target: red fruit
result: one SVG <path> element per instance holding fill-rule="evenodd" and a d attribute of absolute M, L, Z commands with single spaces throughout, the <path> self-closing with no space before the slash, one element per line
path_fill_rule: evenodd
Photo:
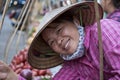
<path fill-rule="evenodd" d="M 19 58 L 21 62 L 25 61 L 25 59 L 23 55 L 22 54 L 17 57 Z"/>
<path fill-rule="evenodd" d="M 24 69 L 30 69 L 32 68 L 28 65 L 24 65 L 23 68 Z"/>
<path fill-rule="evenodd" d="M 24 52 L 24 49 L 23 49 L 18 52 L 21 54 Z"/>
<path fill-rule="evenodd" d="M 16 54 L 13 58 L 13 60 L 16 60 L 18 57 Z"/>
<path fill-rule="evenodd" d="M 24 65 L 24 63 L 19 63 L 21 64 L 16 65 L 17 70 L 18 68 L 22 68 Z"/>
<path fill-rule="evenodd" d="M 15 64 L 16 65 L 21 63 L 20 58 L 15 58 L 12 60 L 12 64 Z"/>
<path fill-rule="evenodd" d="M 24 50 L 26 52 L 28 52 L 28 47 L 25 47 Z"/>
<path fill-rule="evenodd" d="M 37 76 L 39 76 L 39 70 L 38 69 L 34 69 L 33 67 L 32 71 L 33 69 L 36 73 L 37 71 Z"/>
<path fill-rule="evenodd" d="M 52 72 L 48 69 L 46 70 L 46 74 L 52 76 Z"/>
<path fill-rule="evenodd" d="M 37 69 L 32 69 L 32 70 L 37 72 L 39 70 Z"/>
<path fill-rule="evenodd" d="M 12 62 L 9 66 L 14 72 L 16 69 L 16 65 L 13 65 Z"/>
<path fill-rule="evenodd" d="M 16 60 L 14 58 L 11 63 L 15 65 L 16 65 Z"/>
<path fill-rule="evenodd" d="M 27 52 L 24 52 L 23 56 L 26 61 L 27 58 Z"/>
<path fill-rule="evenodd" d="M 22 69 L 20 68 L 18 68 L 18 69 L 14 71 L 18 74 L 20 73 Z"/>
<path fill-rule="evenodd" d="M 20 58 L 17 58 L 15 61 L 16 64 L 20 64 L 21 63 Z"/>
<path fill-rule="evenodd" d="M 46 70 L 39 70 L 39 73 L 37 74 L 42 75 L 46 75 Z"/>
<path fill-rule="evenodd" d="M 23 65 L 24 70 L 25 69 L 31 69 L 31 67 L 27 62 L 26 60 L 24 67 Z"/>
<path fill-rule="evenodd" d="M 37 76 L 38 74 L 38 72 L 33 70 L 32 71 L 33 76 Z"/>

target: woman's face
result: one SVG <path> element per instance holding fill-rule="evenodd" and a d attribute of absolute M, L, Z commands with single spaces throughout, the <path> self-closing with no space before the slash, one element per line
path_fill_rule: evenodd
<path fill-rule="evenodd" d="M 72 22 L 64 21 L 64 22 L 57 24 L 54 23 L 49 25 L 51 27 L 47 27 L 42 33 L 42 36 L 43 38 L 53 50 L 57 53 L 66 55 L 67 54 L 73 54 L 76 50 L 78 45 L 79 39 L 79 33 L 76 26 Z"/>

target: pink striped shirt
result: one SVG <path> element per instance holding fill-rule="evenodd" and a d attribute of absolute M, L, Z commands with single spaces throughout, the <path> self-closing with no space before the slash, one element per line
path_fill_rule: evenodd
<path fill-rule="evenodd" d="M 62 68 L 61 69 L 55 76 L 52 80 L 98 80 L 100 79 L 99 74 L 99 66 L 100 68 L 99 59 L 99 54 L 100 56 L 98 49 L 98 37 L 97 28 L 97 24 L 94 24 L 94 25 L 86 27 L 85 28 L 85 39 L 84 44 L 86 48 L 86 53 L 84 57 L 74 60 L 69 61 L 65 61 Z M 105 20 L 101 20 L 102 36 L 103 47 L 104 57 L 104 80 L 120 80 L 120 24 L 119 22 L 108 19 L 103 19 Z"/>

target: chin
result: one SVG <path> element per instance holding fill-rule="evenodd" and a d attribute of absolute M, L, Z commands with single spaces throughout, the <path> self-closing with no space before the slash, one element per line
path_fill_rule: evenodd
<path fill-rule="evenodd" d="M 68 54 L 70 54 L 70 55 L 74 53 L 74 52 Z"/>
<path fill-rule="evenodd" d="M 73 54 L 76 50 L 73 50 L 69 52 L 69 54 Z"/>

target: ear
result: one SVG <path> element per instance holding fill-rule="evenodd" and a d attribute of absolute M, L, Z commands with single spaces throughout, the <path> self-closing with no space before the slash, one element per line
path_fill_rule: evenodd
<path fill-rule="evenodd" d="M 73 17 L 73 21 L 76 26 L 80 25 L 80 23 L 78 19 L 74 16 Z"/>

